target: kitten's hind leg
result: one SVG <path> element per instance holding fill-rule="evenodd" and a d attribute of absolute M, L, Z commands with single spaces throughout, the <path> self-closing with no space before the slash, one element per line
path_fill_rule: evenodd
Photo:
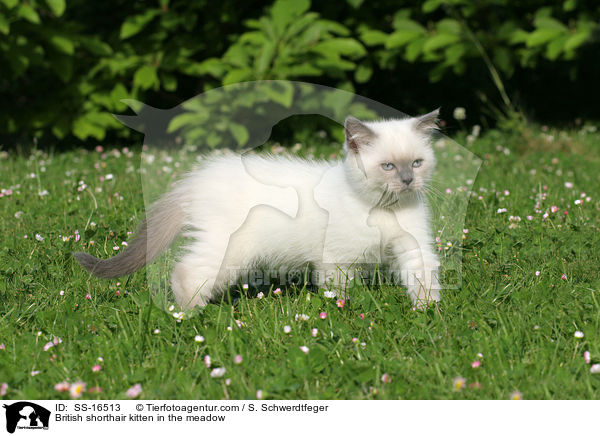
<path fill-rule="evenodd" d="M 215 266 L 206 264 L 202 264 L 191 258 L 184 258 L 175 265 L 171 277 L 171 286 L 177 302 L 182 308 L 187 309 L 196 306 L 204 307 L 210 300 L 216 296 L 221 289 L 220 284 L 217 279 L 219 272 L 219 266 Z"/>

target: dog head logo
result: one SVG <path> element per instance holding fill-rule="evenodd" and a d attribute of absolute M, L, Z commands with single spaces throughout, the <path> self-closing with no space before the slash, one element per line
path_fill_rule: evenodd
<path fill-rule="evenodd" d="M 10 405 L 2 405 L 6 410 L 6 428 L 9 433 L 14 433 L 17 427 L 21 429 L 48 429 L 49 421 L 51 412 L 43 407 L 31 402 L 21 401 L 23 402 L 17 402 Z"/>

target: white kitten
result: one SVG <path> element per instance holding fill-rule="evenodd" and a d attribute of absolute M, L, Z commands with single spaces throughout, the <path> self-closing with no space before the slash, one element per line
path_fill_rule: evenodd
<path fill-rule="evenodd" d="M 182 230 L 192 241 L 174 267 L 171 280 L 177 302 L 183 307 L 202 306 L 225 289 L 241 280 L 269 284 L 274 275 L 281 280 L 291 280 L 292 273 L 303 272 L 310 266 L 310 283 L 330 286 L 343 293 L 347 279 L 353 276 L 353 266 L 359 264 L 387 267 L 392 279 L 399 280 L 407 287 L 413 304 L 421 307 L 440 298 L 437 277 L 439 262 L 432 248 L 429 213 L 423 195 L 436 163 L 430 143 L 430 134 L 436 127 L 438 110 L 420 117 L 372 122 L 362 122 L 352 117 L 345 119 L 346 157 L 343 162 L 309 161 L 287 156 L 231 155 L 209 158 L 154 204 L 126 250 L 111 259 L 101 260 L 83 252 L 74 255 L 87 270 L 100 277 L 109 278 L 131 273 L 154 259 L 169 246 Z"/>

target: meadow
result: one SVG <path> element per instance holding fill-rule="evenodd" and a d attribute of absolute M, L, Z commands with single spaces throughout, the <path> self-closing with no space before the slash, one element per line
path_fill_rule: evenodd
<path fill-rule="evenodd" d="M 194 317 L 178 316 L 177 308 L 163 310 L 155 302 L 144 270 L 118 280 L 105 281 L 91 277 L 73 259 L 71 252 L 84 251 L 106 258 L 121 250 L 145 212 L 139 160 L 142 150 L 105 147 L 59 152 L 37 150 L 0 152 L 0 394 L 3 399 L 120 398 L 177 399 L 600 399 L 600 334 L 600 146 L 600 133 L 588 124 L 569 131 L 536 126 L 520 131 L 487 131 L 483 135 L 458 133 L 453 137 L 484 161 L 471 187 L 463 233 L 461 287 L 445 291 L 441 304 L 423 311 L 413 309 L 403 289 L 387 286 L 361 286 L 347 302 L 326 297 L 322 289 L 272 288 L 261 295 L 245 289 L 229 294 Z M 301 154 L 327 157 L 340 152 L 341 146 L 317 135 L 295 149 Z M 159 176 L 168 182 L 181 174 L 176 162 L 163 161 Z M 450 242 L 440 238 L 438 248 L 443 254 Z"/>

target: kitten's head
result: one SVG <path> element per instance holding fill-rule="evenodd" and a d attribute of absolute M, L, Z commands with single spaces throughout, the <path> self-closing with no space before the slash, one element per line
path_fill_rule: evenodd
<path fill-rule="evenodd" d="M 350 179 L 358 189 L 382 206 L 391 206 L 408 193 L 424 192 L 435 166 L 435 159 L 431 144 L 431 135 L 437 128 L 439 109 L 419 117 L 369 122 L 363 122 L 353 117 L 348 117 L 345 122 L 345 126 L 347 157 L 346 164 Z"/>

